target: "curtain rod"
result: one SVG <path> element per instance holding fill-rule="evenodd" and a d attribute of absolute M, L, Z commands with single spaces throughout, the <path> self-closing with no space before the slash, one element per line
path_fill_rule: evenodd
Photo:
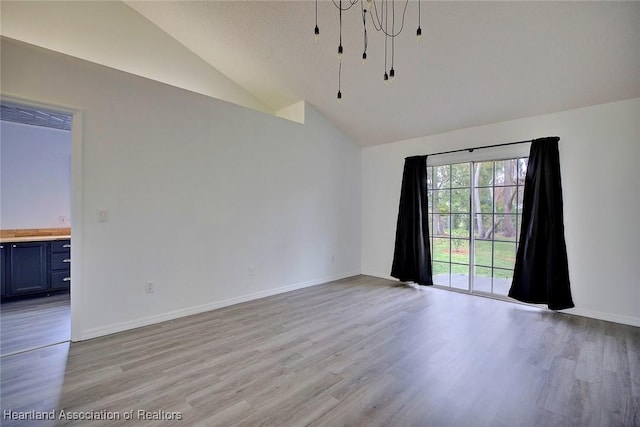
<path fill-rule="evenodd" d="M 454 153 L 467 151 L 471 153 L 472 152 L 477 149 L 482 149 L 498 147 L 527 143 L 532 143 L 533 139 L 529 140 L 514 142 L 505 143 L 489 145 L 476 147 L 464 149 L 460 149 L 441 152 L 426 155 L 429 157 L 439 155 L 449 154 Z"/>

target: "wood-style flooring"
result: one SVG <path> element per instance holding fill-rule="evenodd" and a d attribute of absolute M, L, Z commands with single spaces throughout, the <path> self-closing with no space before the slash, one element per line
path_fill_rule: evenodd
<path fill-rule="evenodd" d="M 70 339 L 70 293 L 56 295 L 5 302 L 0 307 L 0 356 L 11 354 L 67 341 Z"/>
<path fill-rule="evenodd" d="M 547 311 L 532 307 L 432 288 L 415 288 L 387 280 L 358 276 L 93 340 L 54 346 L 1 358 L 1 411 L 64 410 L 88 415 L 133 413 L 133 421 L 56 421 L 48 423 L 20 422 L 3 419 L 1 425 L 68 425 L 303 426 L 640 426 L 640 328 Z M 179 412 L 181 421 L 158 421 L 138 419 L 138 409 L 163 417 Z"/>

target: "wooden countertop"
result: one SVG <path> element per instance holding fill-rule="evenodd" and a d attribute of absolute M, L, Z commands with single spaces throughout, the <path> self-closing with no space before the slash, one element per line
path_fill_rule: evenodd
<path fill-rule="evenodd" d="M 44 241 L 63 240 L 68 240 L 72 237 L 69 235 L 58 235 L 56 236 L 34 236 L 12 237 L 0 237 L 0 243 L 17 242 L 15 243 L 26 242 Z"/>

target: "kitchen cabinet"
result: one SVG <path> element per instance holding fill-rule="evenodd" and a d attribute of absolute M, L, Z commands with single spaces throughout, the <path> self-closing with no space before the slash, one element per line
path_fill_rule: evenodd
<path fill-rule="evenodd" d="M 70 240 L 57 240 L 50 243 L 50 286 L 52 290 L 68 289 L 70 286 L 70 264 L 71 260 L 70 251 L 71 245 Z"/>
<path fill-rule="evenodd" d="M 7 277 L 6 268 L 6 255 L 7 251 L 5 248 L 6 244 L 2 243 L 0 245 L 0 278 L 1 292 L 1 296 L 4 297 L 6 292 L 6 275 Z"/>
<path fill-rule="evenodd" d="M 20 243 L 9 243 L 8 266 L 8 287 L 6 290 L 8 295 L 13 295 L 46 291 L 48 287 L 48 242 L 22 242 Z"/>
<path fill-rule="evenodd" d="M 13 297 L 36 296 L 56 291 L 68 290 L 70 286 L 71 243 L 69 239 L 58 239 L 60 240 L 8 242 L 0 244 L 0 259 L 2 263 L 0 274 L 2 281 L 2 299 L 9 299 Z"/>

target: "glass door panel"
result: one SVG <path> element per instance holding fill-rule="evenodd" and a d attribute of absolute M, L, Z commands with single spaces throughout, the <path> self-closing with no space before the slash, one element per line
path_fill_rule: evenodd
<path fill-rule="evenodd" d="M 474 292 L 507 295 L 511 283 L 520 229 L 524 182 L 527 158 L 465 163 L 428 167 L 429 214 L 434 284 Z"/>

